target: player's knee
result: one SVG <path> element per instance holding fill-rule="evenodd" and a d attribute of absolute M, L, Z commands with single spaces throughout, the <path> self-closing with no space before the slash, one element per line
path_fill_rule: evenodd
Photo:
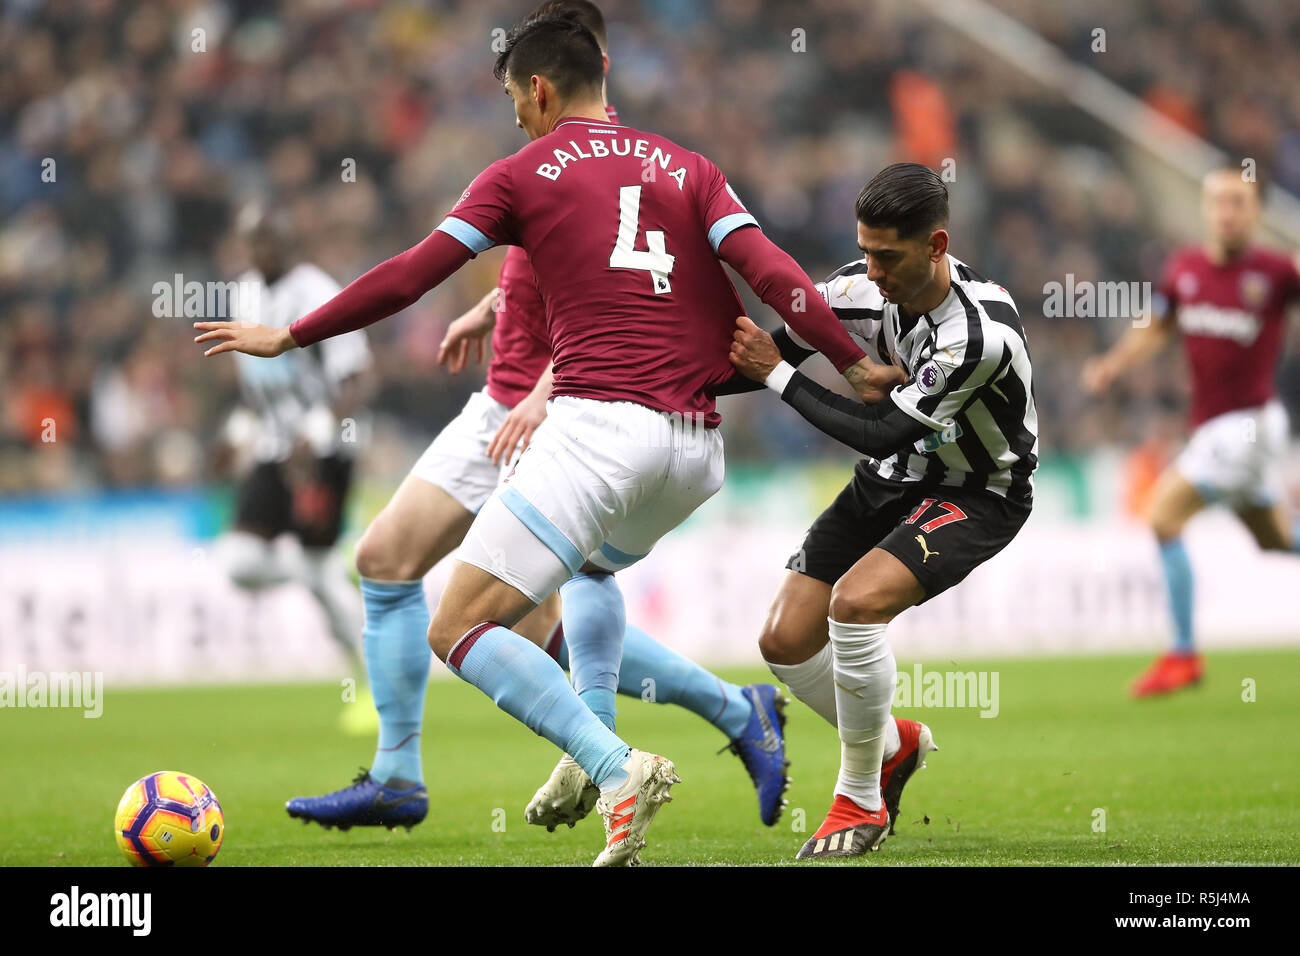
<path fill-rule="evenodd" d="M 380 581 L 411 581 L 421 579 L 427 569 L 420 567 L 418 562 L 401 553 L 373 523 L 362 536 L 355 549 L 354 560 L 358 574 L 365 578 Z"/>
<path fill-rule="evenodd" d="M 1181 535 L 1185 522 L 1176 516 L 1155 513 L 1150 517 L 1150 526 L 1158 541 L 1162 543 L 1174 540 Z"/>
<path fill-rule="evenodd" d="M 794 665 L 802 663 L 818 652 L 826 641 L 824 614 L 812 622 L 798 620 L 797 616 L 781 614 L 779 610 L 768 617 L 760 634 L 758 644 L 763 659 L 769 664 Z"/>
<path fill-rule="evenodd" d="M 1158 541 L 1164 543 L 1178 538 L 1182 533 L 1187 523 L 1203 506 L 1203 502 L 1198 492 L 1176 484 L 1172 489 L 1163 487 L 1158 489 L 1150 511 L 1149 524 Z"/>
<path fill-rule="evenodd" d="M 769 622 L 760 634 L 758 643 L 761 655 L 766 662 L 784 665 L 800 664 L 804 658 L 800 658 L 800 636 Z"/>
<path fill-rule="evenodd" d="M 830 605 L 830 615 L 833 620 L 841 623 L 862 624 L 886 623 L 898 613 L 897 600 L 882 588 L 871 585 L 847 586 L 841 582 L 836 584 L 832 589 Z"/>
<path fill-rule="evenodd" d="M 449 629 L 436 613 L 427 630 L 427 640 L 431 650 L 440 660 L 445 662 L 452 648 L 461 635 L 457 633 L 453 633 L 454 629 Z"/>

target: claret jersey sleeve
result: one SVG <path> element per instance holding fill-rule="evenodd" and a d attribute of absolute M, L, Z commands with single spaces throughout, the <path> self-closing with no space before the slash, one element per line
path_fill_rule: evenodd
<path fill-rule="evenodd" d="M 513 232 L 511 165 L 504 159 L 494 163 L 477 176 L 436 229 L 449 235 L 461 242 L 475 255 L 497 245 L 517 245 Z"/>
<path fill-rule="evenodd" d="M 1172 318 L 1178 305 L 1179 297 L 1177 279 L 1181 267 L 1180 254 L 1176 253 L 1168 258 L 1163 267 L 1154 289 L 1152 300 L 1152 311 L 1154 319 L 1161 320 Z"/>
<path fill-rule="evenodd" d="M 746 226 L 758 226 L 757 220 L 744 206 L 718 167 L 703 157 L 699 157 L 704 177 L 697 189 L 697 200 L 700 210 L 701 223 L 706 231 L 709 242 L 716 254 L 723 239 L 737 229 Z"/>

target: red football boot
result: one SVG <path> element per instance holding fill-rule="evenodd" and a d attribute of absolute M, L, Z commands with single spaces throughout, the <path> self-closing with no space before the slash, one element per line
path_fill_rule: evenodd
<path fill-rule="evenodd" d="M 900 745 L 898 752 L 881 766 L 881 786 L 883 798 L 889 815 L 889 835 L 894 835 L 902 790 L 914 772 L 926 766 L 925 759 L 927 754 L 939 750 L 927 725 L 916 721 L 893 718 L 899 733 Z"/>
<path fill-rule="evenodd" d="M 889 828 L 889 815 L 882 798 L 880 809 L 873 811 L 864 809 L 845 796 L 836 794 L 825 821 L 812 837 L 806 842 L 797 854 L 796 859 L 819 859 L 858 856 L 877 849 L 883 843 Z"/>
<path fill-rule="evenodd" d="M 1168 693 L 1187 686 L 1198 684 L 1203 677 L 1203 657 L 1197 653 L 1168 652 L 1157 659 L 1132 685 L 1132 694 L 1136 699 Z"/>

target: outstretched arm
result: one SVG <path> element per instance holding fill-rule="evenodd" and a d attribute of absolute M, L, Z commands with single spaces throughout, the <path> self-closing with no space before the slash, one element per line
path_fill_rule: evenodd
<path fill-rule="evenodd" d="M 738 322 L 730 357 L 733 364 L 746 376 L 771 388 L 815 427 L 861 453 L 883 458 L 911 445 L 932 432 L 933 428 L 908 415 L 891 399 L 871 405 L 862 404 L 823 388 L 783 360 L 773 338 L 743 316 Z"/>
<path fill-rule="evenodd" d="M 409 306 L 464 265 L 475 254 L 465 245 L 443 231 L 434 231 L 417 245 L 373 268 L 350 284 L 331 300 L 286 328 L 276 329 L 239 322 L 199 322 L 193 326 L 205 332 L 196 338 L 196 342 L 216 341 L 204 354 L 211 355 L 227 351 L 238 351 L 257 356 L 272 357 L 295 347 L 305 347 L 327 338 L 366 327 Z"/>
<path fill-rule="evenodd" d="M 739 273 L 764 303 L 774 309 L 797 335 L 827 357 L 866 402 L 878 401 L 905 378 L 900 369 L 871 362 L 848 334 L 807 276 L 791 257 L 768 239 L 758 228 L 747 226 L 733 230 L 718 245 L 719 256 Z"/>
<path fill-rule="evenodd" d="M 873 405 L 862 404 L 828 390 L 787 364 L 778 369 L 789 369 L 789 377 L 783 388 L 779 389 L 782 399 L 818 429 L 861 453 L 877 458 L 885 458 L 912 445 L 934 430 L 906 414 L 891 400 L 884 400 Z M 775 390 L 781 381 L 770 379 L 767 384 Z"/>
<path fill-rule="evenodd" d="M 1104 392 L 1118 379 L 1130 371 L 1144 364 L 1164 349 L 1173 336 L 1174 324 L 1167 316 L 1153 317 L 1145 324 L 1131 327 L 1102 355 L 1089 358 L 1084 364 L 1082 371 L 1082 382 L 1087 393 L 1095 395 Z"/>

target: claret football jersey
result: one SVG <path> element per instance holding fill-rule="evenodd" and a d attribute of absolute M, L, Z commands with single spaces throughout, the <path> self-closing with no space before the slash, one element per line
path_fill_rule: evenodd
<path fill-rule="evenodd" d="M 1156 312 L 1174 318 L 1182 337 L 1190 372 L 1192 391 L 1190 417 L 1193 426 L 1230 411 L 1261 406 L 1275 395 L 1274 377 L 1283 347 L 1287 305 L 1300 300 L 1300 279 L 1294 262 L 1284 254 L 1253 246 L 1223 263 L 1213 263 L 1203 246 L 1185 247 L 1170 256 L 1157 287 Z"/>
<path fill-rule="evenodd" d="M 496 321 L 492 337 L 492 355 L 486 375 L 486 389 L 490 397 L 512 408 L 527 396 L 550 361 L 552 353 L 546 326 L 545 304 L 540 295 L 532 265 L 523 249 L 512 245 L 506 252 L 498 280 L 499 293 Z M 606 105 L 607 121 L 618 124 L 618 114 L 613 106 Z"/>
<path fill-rule="evenodd" d="M 439 227 L 477 253 L 499 244 L 522 246 L 531 261 L 546 312 L 555 376 L 554 394 L 637 403 L 663 411 L 703 416 L 707 425 L 719 421 L 709 390 L 732 376 L 728 353 L 736 317 L 745 311 L 717 256 L 718 245 L 733 230 L 756 223 L 711 161 L 655 134 L 595 119 L 569 119 L 513 155 L 495 163 L 477 177 Z"/>

